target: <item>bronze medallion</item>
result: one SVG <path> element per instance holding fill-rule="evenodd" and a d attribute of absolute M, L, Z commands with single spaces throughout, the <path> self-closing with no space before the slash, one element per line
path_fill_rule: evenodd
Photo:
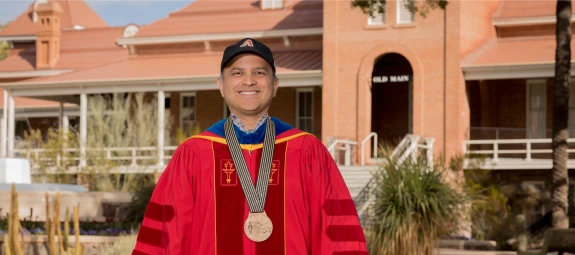
<path fill-rule="evenodd" d="M 255 242 L 261 242 L 267 240 L 271 236 L 273 229 L 273 225 L 271 221 L 265 212 L 253 213 L 250 212 L 245 222 L 244 227 L 244 231 L 247 237 L 251 240 Z"/>

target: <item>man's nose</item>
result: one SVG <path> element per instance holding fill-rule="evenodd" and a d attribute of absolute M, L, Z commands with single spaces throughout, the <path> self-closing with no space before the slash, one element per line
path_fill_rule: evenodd
<path fill-rule="evenodd" d="M 256 80 L 254 76 L 252 75 L 254 74 L 249 73 L 247 74 L 246 75 L 244 80 L 244 84 L 249 86 L 254 85 L 256 84 Z"/>

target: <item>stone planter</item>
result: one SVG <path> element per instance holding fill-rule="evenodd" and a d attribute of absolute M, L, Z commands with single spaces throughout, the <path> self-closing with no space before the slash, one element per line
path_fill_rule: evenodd
<path fill-rule="evenodd" d="M 47 237 L 43 235 L 36 236 L 28 236 L 20 237 L 20 242 L 23 249 L 25 255 L 49 255 L 48 248 Z M 82 235 L 78 237 L 80 242 L 84 245 L 84 255 L 99 255 L 98 251 L 106 244 L 115 242 L 119 237 L 113 236 L 92 236 Z M 5 255 L 4 244 L 4 236 L 0 236 L 0 255 Z M 69 242 L 72 247 L 76 240 L 75 236 L 69 236 Z M 58 239 L 59 238 L 55 237 L 55 241 L 58 246 Z"/>

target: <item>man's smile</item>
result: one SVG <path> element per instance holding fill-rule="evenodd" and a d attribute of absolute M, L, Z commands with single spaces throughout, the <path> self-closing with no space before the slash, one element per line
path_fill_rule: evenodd
<path fill-rule="evenodd" d="M 249 96 L 252 95 L 256 95 L 260 93 L 260 91 L 250 90 L 245 90 L 243 91 L 242 91 L 237 92 L 241 95 L 245 95 Z"/>

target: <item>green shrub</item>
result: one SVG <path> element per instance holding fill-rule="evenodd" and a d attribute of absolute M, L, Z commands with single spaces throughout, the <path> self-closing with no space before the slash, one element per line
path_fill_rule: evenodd
<path fill-rule="evenodd" d="M 128 221 L 136 223 L 141 223 L 144 218 L 144 213 L 153 193 L 155 186 L 155 182 L 147 182 L 137 187 L 132 196 L 132 200 L 129 206 L 129 214 L 127 218 L 127 222 Z"/>
<path fill-rule="evenodd" d="M 465 180 L 464 191 L 472 197 L 471 203 L 470 218 L 472 225 L 472 238 L 480 240 L 494 240 L 502 244 L 506 242 L 509 238 L 513 238 L 515 232 L 509 230 L 509 226 L 514 224 L 514 220 L 511 214 L 511 208 L 508 202 L 508 198 L 501 190 L 502 183 L 495 181 L 490 170 L 470 169 L 464 171 Z"/>
<path fill-rule="evenodd" d="M 408 161 L 398 165 L 392 158 L 388 158 L 388 162 L 379 169 L 374 175 L 376 183 L 374 189 L 375 201 L 372 208 L 373 212 L 369 219 L 372 224 L 366 231 L 366 236 L 370 253 L 374 255 L 410 255 L 415 254 L 430 255 L 438 239 L 456 228 L 457 223 L 461 218 L 465 197 L 461 195 L 444 180 L 447 170 L 439 165 L 428 167 L 422 160 Z"/>

